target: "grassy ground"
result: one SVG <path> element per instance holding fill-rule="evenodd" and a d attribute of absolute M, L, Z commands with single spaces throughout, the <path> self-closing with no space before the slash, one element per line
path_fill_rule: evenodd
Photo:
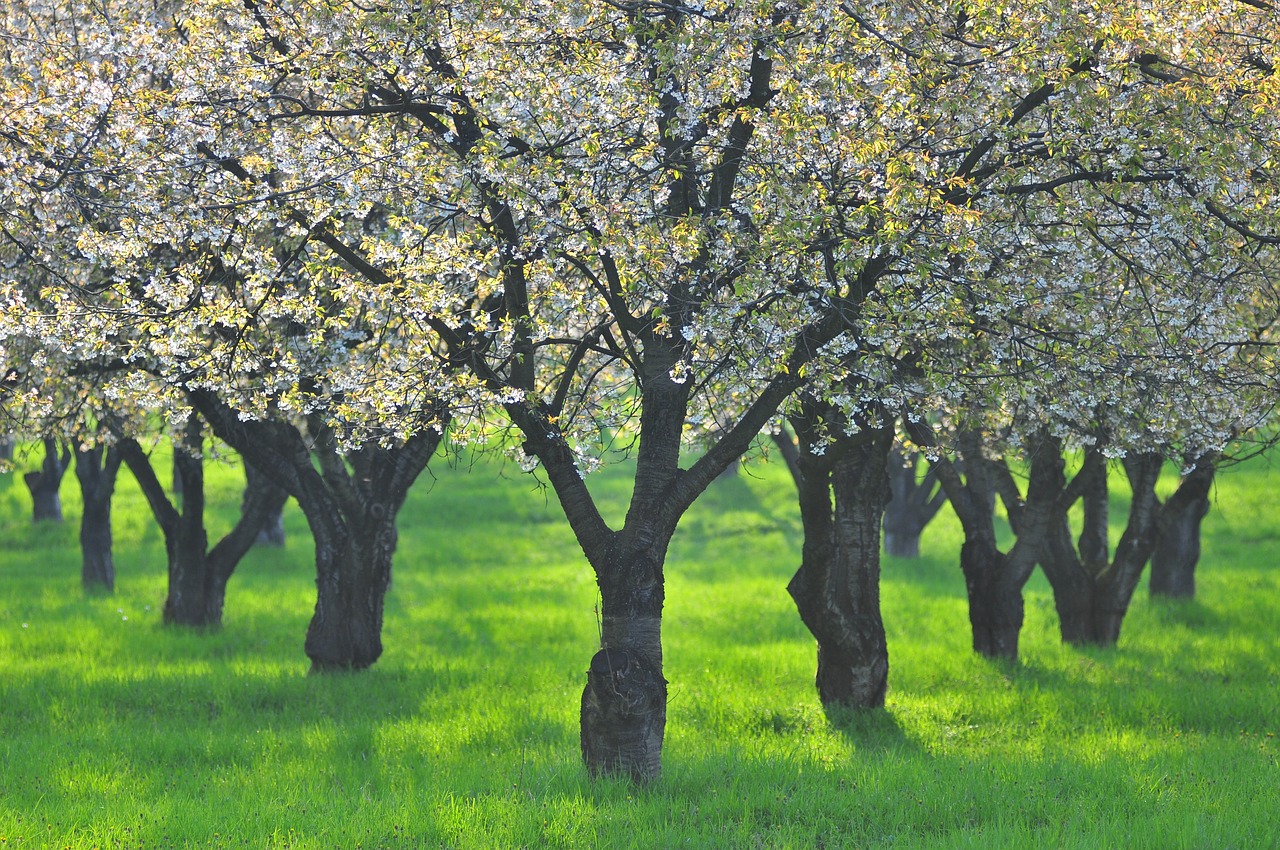
<path fill-rule="evenodd" d="M 67 525 L 32 528 L 24 489 L 14 473 L 0 478 L 0 848 L 17 847 L 852 847 L 1258 848 L 1280 846 L 1280 523 L 1273 494 L 1280 475 L 1263 460 L 1222 476 L 1209 520 L 1197 602 L 1153 605 L 1141 588 L 1117 651 L 1079 651 L 1060 647 L 1048 586 L 1038 576 L 1029 588 L 1022 662 L 1011 668 L 979 660 L 969 650 L 956 524 L 949 513 L 929 530 L 919 561 L 886 560 L 883 599 L 893 669 L 887 710 L 831 722 L 819 709 L 812 686 L 813 647 L 783 589 L 798 559 L 799 535 L 790 482 L 776 465 L 715 486 L 684 521 L 669 559 L 665 639 L 671 696 L 663 779 L 650 789 L 587 781 L 577 754 L 577 701 L 596 636 L 594 583 L 552 497 L 525 478 L 483 463 L 466 472 L 440 468 L 416 489 L 406 507 L 380 662 L 365 674 L 308 678 L 301 644 L 314 596 L 309 541 L 299 514 L 288 513 L 285 551 L 254 551 L 231 583 L 223 631 L 205 636 L 159 626 L 164 584 L 161 540 L 132 481 L 123 479 L 116 507 L 117 594 L 87 598 L 79 588 L 74 478 L 64 485 Z M 236 470 L 210 471 L 211 501 L 235 509 L 241 478 Z M 604 472 L 591 483 L 620 512 L 624 478 Z M 218 532 L 232 521 L 227 512 L 210 522 Z"/>

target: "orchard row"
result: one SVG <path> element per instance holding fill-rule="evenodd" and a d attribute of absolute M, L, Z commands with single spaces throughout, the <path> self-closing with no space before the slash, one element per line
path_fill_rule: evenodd
<path fill-rule="evenodd" d="M 207 548 L 190 488 L 209 432 L 236 450 L 263 479 L 247 517 L 295 497 L 315 537 L 318 600 L 305 647 L 315 670 L 366 668 L 379 657 L 382 607 L 405 493 L 443 443 L 500 445 L 550 483 L 599 583 L 602 638 L 582 699 L 582 751 L 591 772 L 657 777 L 667 710 L 661 638 L 666 550 L 680 519 L 705 488 L 763 435 L 776 434 L 798 481 L 806 548 L 791 591 L 819 646 L 819 694 L 829 703 L 871 706 L 883 699 L 886 668 L 877 599 L 879 536 L 891 446 L 927 453 L 966 530 L 962 555 L 978 652 L 1015 657 L 1025 580 L 1039 563 L 1053 582 L 1066 639 L 1110 643 L 1162 527 L 1191 528 L 1214 467 L 1267 437 L 1277 386 L 1275 355 L 1280 12 L 1266 0 L 918 4 L 911 2 L 463 2 L 387 8 L 343 2 L 15 0 L 0 13 L 4 117 L 0 135 L 0 351 L 8 429 L 98 452 L 101 467 L 133 466 L 169 541 L 170 560 L 204 564 L 212 579 L 173 568 L 192 619 L 217 620 L 201 595 L 251 533 Z M 631 504 L 619 528 L 604 521 L 584 478 L 623 453 L 635 463 Z M 160 422 L 178 443 L 186 498 L 181 512 L 147 481 L 145 448 Z M 1112 552 L 1106 532 L 1109 467 L 1127 476 L 1133 497 L 1127 530 Z M 1183 469 L 1185 490 L 1161 504 L 1154 481 L 1166 459 Z M 1003 551 L 993 530 L 998 496 L 1017 538 Z M 1066 517 L 1075 503 L 1085 507 L 1078 537 Z"/>

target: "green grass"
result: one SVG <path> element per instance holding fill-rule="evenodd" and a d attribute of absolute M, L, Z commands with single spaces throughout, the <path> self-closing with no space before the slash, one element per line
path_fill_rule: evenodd
<path fill-rule="evenodd" d="M 16 473 L 0 480 L 0 847 L 624 847 L 1251 848 L 1280 846 L 1280 520 L 1273 511 L 1279 474 L 1263 460 L 1221 476 L 1206 535 L 1197 601 L 1153 605 L 1140 588 L 1117 650 L 1081 652 L 1060 646 L 1048 586 L 1038 575 L 1029 588 L 1022 663 L 1012 668 L 973 657 L 958 561 L 959 530 L 949 513 L 928 530 L 920 561 L 886 560 L 883 599 L 892 666 L 887 710 L 832 722 L 820 711 L 812 685 L 814 648 L 783 589 L 800 555 L 792 485 L 776 464 L 715 485 L 684 521 L 670 553 L 665 641 L 671 693 L 663 778 L 651 789 L 587 780 L 577 753 L 577 703 L 596 634 L 594 582 L 553 498 L 531 480 L 481 461 L 467 472 L 438 466 L 406 505 L 380 663 L 363 674 L 308 678 L 301 644 L 314 599 L 309 537 L 291 506 L 285 551 L 254 550 L 231 582 L 223 631 L 203 636 L 160 627 L 164 564 L 161 540 L 132 481 L 123 478 L 115 515 L 118 588 L 114 596 L 85 596 L 79 587 L 74 478 L 64 485 L 67 525 L 35 528 Z M 242 480 L 235 469 L 209 469 L 210 502 L 227 508 L 209 521 L 217 533 L 229 526 Z M 606 472 L 590 479 L 614 516 L 622 509 L 625 475 Z"/>

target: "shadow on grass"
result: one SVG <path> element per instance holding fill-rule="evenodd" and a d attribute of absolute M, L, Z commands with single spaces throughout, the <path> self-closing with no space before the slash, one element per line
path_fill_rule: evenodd
<path fill-rule="evenodd" d="M 1063 728 L 1128 730 L 1138 735 L 1153 728 L 1216 735 L 1257 723 L 1247 719 L 1256 713 L 1255 706 L 1273 686 L 1276 668 L 1274 653 L 1266 642 L 1234 634 L 1219 616 L 1195 602 L 1161 603 L 1157 623 L 1170 626 L 1192 626 L 1190 638 L 1153 643 L 1148 633 L 1116 646 L 1062 646 L 1062 656 L 1014 665 L 990 661 L 990 672 L 1000 674 L 1021 704 L 1034 706 L 1034 714 Z M 1212 653 L 1197 647 L 1207 636 L 1217 645 Z M 1195 628 L 1196 618 L 1205 617 L 1205 628 Z"/>
<path fill-rule="evenodd" d="M 45 553 L 53 551 L 63 551 L 77 545 L 78 522 L 56 521 L 33 522 L 29 513 L 30 508 L 28 504 L 26 515 L 3 526 L 5 531 L 4 548 L 6 556 L 23 552 L 39 552 L 43 561 Z M 6 561 L 14 560 L 6 557 Z"/>
<path fill-rule="evenodd" d="M 824 712 L 831 727 L 845 737 L 858 752 L 924 753 L 922 746 L 907 736 L 900 722 L 890 710 L 881 708 L 875 709 L 859 709 L 840 706 L 825 706 Z"/>
<path fill-rule="evenodd" d="M 1152 596 L 1149 600 L 1150 616 L 1161 625 L 1178 625 L 1201 630 L 1208 628 L 1220 631 L 1225 628 L 1227 621 L 1221 614 L 1196 599 L 1178 599 Z"/>

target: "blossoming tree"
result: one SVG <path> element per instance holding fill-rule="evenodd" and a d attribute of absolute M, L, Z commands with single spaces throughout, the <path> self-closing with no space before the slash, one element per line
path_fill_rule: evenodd
<path fill-rule="evenodd" d="M 982 286 L 980 309 L 1003 316 L 1007 282 L 986 272 L 985 208 L 1079 184 L 1141 184 L 1169 178 L 1143 139 L 1154 107 L 1129 75 L 1166 73 L 1196 16 L 1236 15 L 1197 3 L 1132 11 L 1065 1 L 1018 11 L 978 2 L 946 13 L 910 4 L 459 3 L 400 9 L 331 4 L 218 0 L 147 16 L 85 14 L 100 29 L 97 59 L 41 71 L 41 81 L 65 78 L 82 110 L 69 150 L 115 205 L 90 217 L 54 216 L 87 267 L 112 270 L 104 290 L 65 294 L 112 330 L 89 338 L 182 389 L 223 438 L 291 488 L 325 548 L 324 500 L 305 502 L 304 477 L 341 483 L 346 466 L 305 463 L 307 445 L 425 445 L 449 418 L 479 423 L 499 408 L 518 432 L 522 452 L 550 481 L 599 584 L 603 644 L 591 659 L 581 705 L 582 751 L 590 772 L 656 778 L 667 714 L 661 635 L 666 550 L 682 514 L 806 382 L 841 431 L 861 414 L 851 387 L 888 387 L 875 404 L 898 411 L 921 393 L 896 372 L 944 373 L 918 361 L 926 341 L 955 336 L 969 319 L 964 296 Z M 606 522 L 584 478 L 618 436 L 635 440 L 632 500 L 621 522 Z M 350 620 L 378 620 L 381 606 L 336 571 L 320 570 L 321 600 L 348 600 Z M 1240 229 L 1253 227 L 1215 188 L 1200 203 Z M 681 450 L 714 420 L 716 432 L 696 458 Z M 1097 160 L 1099 135 L 1119 127 L 1127 133 Z M 730 394 L 733 416 L 714 416 L 706 405 Z M 1084 140 L 1045 130 L 1048 121 L 1066 121 Z M 253 455 L 278 430 L 282 452 Z M 47 167 L 48 155 L 28 155 L 25 174 Z M 1167 130 L 1166 150 L 1196 139 Z M 35 194 L 66 197 L 55 177 Z M 312 629 L 334 621 L 322 601 Z M 338 653 L 371 664 L 376 650 Z M 1070 108 L 1041 110 L 1061 93 Z M 288 417 L 308 423 L 285 435 Z"/>

